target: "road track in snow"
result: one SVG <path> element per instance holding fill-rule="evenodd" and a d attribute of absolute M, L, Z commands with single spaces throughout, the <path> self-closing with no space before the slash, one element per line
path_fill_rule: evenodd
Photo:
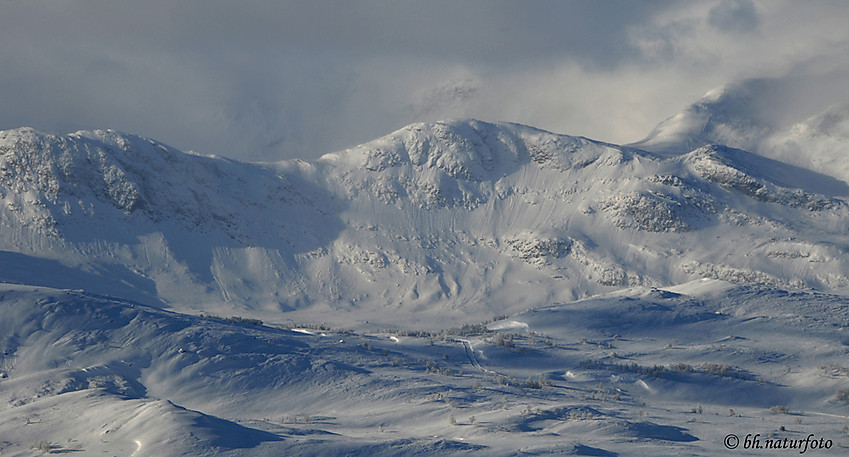
<path fill-rule="evenodd" d="M 454 340 L 462 343 L 467 357 L 470 363 L 481 372 L 497 375 L 499 374 L 494 371 L 485 368 L 481 366 L 477 358 L 474 354 L 473 346 L 469 340 L 459 338 Z"/>

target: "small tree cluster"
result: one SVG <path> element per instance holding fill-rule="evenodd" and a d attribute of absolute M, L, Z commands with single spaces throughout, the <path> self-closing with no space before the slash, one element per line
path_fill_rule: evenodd
<path fill-rule="evenodd" d="M 749 379 L 744 371 L 723 363 L 715 363 L 709 362 L 700 364 L 695 366 L 687 363 L 678 363 L 667 366 L 660 365 L 646 366 L 641 366 L 634 362 L 629 364 L 607 363 L 588 359 L 579 363 L 580 367 L 587 369 L 593 369 L 617 371 L 630 372 L 641 374 L 658 378 L 665 377 L 669 374 L 688 373 L 694 373 L 698 372 L 723 377 L 731 377 L 741 379 Z"/>
<path fill-rule="evenodd" d="M 523 388 L 537 389 L 541 389 L 547 386 L 551 386 L 551 381 L 546 378 L 542 375 L 540 375 L 536 378 L 529 378 L 525 381 L 518 385 Z"/>
<path fill-rule="evenodd" d="M 238 316 L 224 317 L 216 315 L 210 314 L 202 314 L 198 316 L 204 319 L 215 320 L 232 323 L 244 324 L 260 326 L 264 324 L 262 320 L 259 319 L 249 318 Z"/>

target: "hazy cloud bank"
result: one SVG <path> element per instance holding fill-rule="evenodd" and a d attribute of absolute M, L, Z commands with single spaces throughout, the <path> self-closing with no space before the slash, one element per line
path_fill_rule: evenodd
<path fill-rule="evenodd" d="M 583 2 L 448 1 L 272 2 L 177 1 L 117 2 L 102 0 L 8 0 L 0 6 L 0 129 L 25 125 L 62 132 L 79 129 L 112 128 L 149 136 L 182 148 L 252 160 L 308 158 L 374 138 L 412 122 L 462 116 L 520 122 L 559 132 L 624 143 L 639 139 L 656 124 L 717 85 L 745 78 L 772 77 L 805 94 L 806 103 L 787 103 L 782 109 L 788 120 L 811 114 L 847 95 L 833 89 L 847 77 L 849 5 L 839 2 L 750 1 L 678 2 L 587 1 Z"/>

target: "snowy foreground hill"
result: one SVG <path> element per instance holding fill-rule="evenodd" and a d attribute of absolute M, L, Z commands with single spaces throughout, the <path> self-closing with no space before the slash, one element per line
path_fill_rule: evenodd
<path fill-rule="evenodd" d="M 758 455 L 764 451 L 744 450 L 746 435 L 758 435 L 763 447 L 787 439 L 798 453 L 806 437 L 824 444 L 811 454 L 844 455 L 848 448 L 846 328 L 849 321 L 849 300 L 833 295 L 703 280 L 664 290 L 639 288 L 517 314 L 488 324 L 430 333 L 275 327 L 177 314 L 130 302 L 81 292 L 8 285 L 0 290 L 2 359 L 0 365 L 0 449 L 4 455 L 36 455 L 42 452 L 121 455 L 603 455 Z M 725 447 L 728 434 L 741 440 L 733 453 Z"/>
<path fill-rule="evenodd" d="M 761 122 L 731 88 L 714 93 L 662 124 L 641 143 L 619 146 L 513 124 L 460 121 L 412 125 L 372 142 L 308 162 L 248 163 L 178 151 L 151 140 L 107 130 L 57 136 L 23 128 L 0 134 L 0 454 L 161 455 L 761 455 L 765 446 L 807 446 L 808 452 L 841 455 L 849 449 L 849 369 L 846 330 L 849 325 L 849 181 L 844 164 L 848 111 L 838 106 L 784 130 Z"/>

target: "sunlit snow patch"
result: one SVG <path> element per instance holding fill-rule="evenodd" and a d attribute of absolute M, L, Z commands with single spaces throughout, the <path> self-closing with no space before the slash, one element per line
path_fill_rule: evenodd
<path fill-rule="evenodd" d="M 519 321 L 511 321 L 507 322 L 501 321 L 503 322 L 497 322 L 490 325 L 487 327 L 491 330 L 519 329 L 526 329 L 529 327 L 527 323 Z"/>

